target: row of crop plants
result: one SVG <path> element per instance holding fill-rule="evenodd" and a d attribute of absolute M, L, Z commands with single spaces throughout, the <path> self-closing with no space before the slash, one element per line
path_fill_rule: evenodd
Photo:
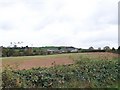
<path fill-rule="evenodd" d="M 85 60 L 85 57 L 84 60 L 77 60 L 75 64 L 69 65 L 56 66 L 49 68 L 35 68 L 28 70 L 18 70 L 16 71 L 9 68 L 7 68 L 3 71 L 2 75 L 3 83 L 3 88 L 54 88 L 52 87 L 61 88 L 82 88 L 117 88 L 118 86 L 118 69 L 120 66 L 118 65 L 118 61 L 117 59 L 113 60 Z"/>

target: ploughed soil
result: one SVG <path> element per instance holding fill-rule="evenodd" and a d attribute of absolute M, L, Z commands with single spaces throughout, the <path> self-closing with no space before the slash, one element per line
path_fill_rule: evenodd
<path fill-rule="evenodd" d="M 27 69 L 35 68 L 40 67 L 49 67 L 57 65 L 64 65 L 69 64 L 73 64 L 73 60 L 70 59 L 66 57 L 67 58 L 63 57 L 65 58 L 61 57 L 56 57 L 58 58 L 44 58 L 40 59 L 42 58 L 38 59 L 38 57 L 36 60 L 36 58 L 28 60 L 25 60 L 21 62 L 17 62 L 19 63 L 15 62 L 3 63 L 3 67 L 8 65 L 13 68 L 18 70 Z"/>
<path fill-rule="evenodd" d="M 53 59 L 48 58 L 47 59 L 41 60 L 37 59 L 28 61 L 26 61 L 22 64 L 17 67 L 20 69 L 29 69 L 35 67 L 50 67 L 56 65 L 61 65 L 72 64 L 73 62 L 73 61 L 67 58 L 51 58 Z"/>
<path fill-rule="evenodd" d="M 74 61 L 73 56 L 68 55 L 70 54 L 64 56 L 64 53 L 63 56 L 55 55 L 58 57 L 49 57 L 49 56 L 44 58 L 36 57 L 38 58 L 31 57 L 27 58 L 29 57 L 26 58 L 22 57 L 20 59 L 20 56 L 17 60 L 17 58 L 7 58 L 7 60 L 1 60 L 3 61 L 2 64 L 3 69 L 5 68 L 3 67 L 8 67 L 9 64 L 9 67 L 13 67 L 12 68 L 17 70 L 28 69 L 40 67 L 49 67 L 57 65 L 63 65 L 72 64 L 74 63 L 73 59 Z M 74 58 L 77 57 L 81 56 L 79 55 L 84 55 L 89 56 L 89 58 L 95 59 L 98 60 L 96 59 L 104 60 L 108 60 L 112 59 L 116 57 L 117 59 L 118 55 L 116 54 L 103 52 L 103 53 L 96 52 L 94 53 L 81 53 L 75 54 L 73 55 L 77 55 L 79 56 L 75 56 Z"/>

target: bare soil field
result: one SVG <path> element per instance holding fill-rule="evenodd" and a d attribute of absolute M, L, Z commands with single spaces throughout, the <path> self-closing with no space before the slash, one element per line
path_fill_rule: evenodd
<path fill-rule="evenodd" d="M 56 58 L 50 59 L 52 58 L 48 58 L 43 60 L 35 59 L 29 60 L 29 63 L 28 61 L 24 61 L 23 63 L 18 66 L 18 69 L 29 69 L 35 67 L 48 67 L 56 65 L 61 65 L 72 64 L 73 62 L 73 61 L 67 58 Z"/>
<path fill-rule="evenodd" d="M 117 54 L 109 53 L 100 53 L 96 52 L 98 53 L 80 53 L 64 54 L 53 55 L 41 56 L 31 56 L 15 57 L 10 57 L 6 58 L 8 57 L 2 59 L 2 67 L 5 68 L 3 67 L 7 67 L 9 66 L 14 68 L 15 69 L 21 69 L 19 70 L 25 69 L 29 69 L 39 67 L 50 67 L 56 65 L 60 65 L 73 64 L 74 62 L 74 60 L 79 59 L 84 59 L 83 57 L 92 59 L 96 60 L 100 59 L 101 60 L 107 60 L 115 58 L 119 57 L 118 56 Z"/>
<path fill-rule="evenodd" d="M 29 69 L 39 67 L 50 67 L 56 65 L 61 65 L 72 64 L 73 62 L 73 60 L 67 57 L 58 57 L 50 58 L 52 57 L 48 58 L 43 58 L 39 57 L 41 58 L 32 58 L 28 60 L 24 59 L 26 60 L 20 60 L 22 61 L 18 60 L 19 61 L 15 60 L 12 60 L 14 61 L 10 60 L 9 61 L 7 60 L 8 61 L 3 61 L 2 63 L 2 67 L 6 67 L 9 66 L 14 68 L 15 69 L 21 69 L 19 70 L 25 69 Z"/>

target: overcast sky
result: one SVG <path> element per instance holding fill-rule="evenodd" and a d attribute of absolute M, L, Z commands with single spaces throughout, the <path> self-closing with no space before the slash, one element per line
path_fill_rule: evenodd
<path fill-rule="evenodd" d="M 76 47 L 87 48 L 91 46 L 95 47 L 95 48 L 107 46 L 114 47 L 118 47 L 118 1 L 120 0 L 0 0 L 0 46 L 9 46 L 11 41 L 12 42 L 24 42 L 20 45 L 26 46 L 25 45 L 31 46 L 33 43 L 33 46 L 72 46 Z"/>

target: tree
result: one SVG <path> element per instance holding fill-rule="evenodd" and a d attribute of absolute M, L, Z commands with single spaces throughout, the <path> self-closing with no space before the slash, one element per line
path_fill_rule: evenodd
<path fill-rule="evenodd" d="M 109 46 L 105 46 L 103 49 L 106 51 L 110 51 L 110 47 Z"/>
<path fill-rule="evenodd" d="M 98 50 L 101 50 L 101 47 L 99 47 Z"/>
<path fill-rule="evenodd" d="M 24 55 L 27 55 L 28 56 L 33 54 L 33 52 L 32 48 L 26 47 L 26 49 L 24 51 Z"/>
<path fill-rule="evenodd" d="M 14 50 L 13 56 L 20 56 L 20 51 L 18 50 Z"/>
<path fill-rule="evenodd" d="M 9 48 L 3 48 L 2 51 L 2 56 L 5 57 L 13 56 L 14 52 L 14 50 Z"/>
<path fill-rule="evenodd" d="M 61 50 L 61 47 L 58 47 L 58 50 Z"/>
<path fill-rule="evenodd" d="M 118 54 L 120 54 L 120 45 L 117 50 Z"/>
<path fill-rule="evenodd" d="M 91 46 L 90 48 L 89 46 L 89 50 L 93 50 L 95 49 Z"/>
<path fill-rule="evenodd" d="M 113 54 L 114 52 L 115 54 L 115 50 L 116 51 L 114 47 L 112 49 Z"/>
<path fill-rule="evenodd" d="M 0 47 L 0 58 L 2 55 L 2 47 Z"/>

